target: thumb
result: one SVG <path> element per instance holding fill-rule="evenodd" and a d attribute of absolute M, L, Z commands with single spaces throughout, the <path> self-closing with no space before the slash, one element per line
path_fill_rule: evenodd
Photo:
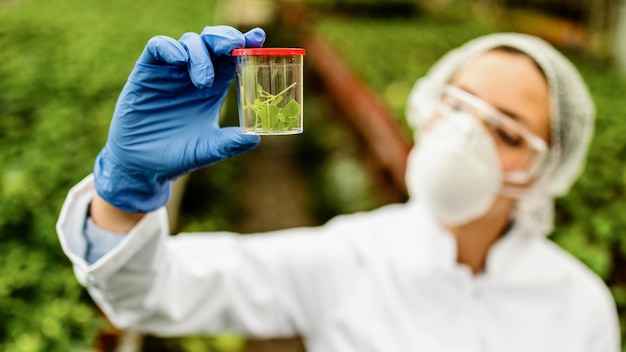
<path fill-rule="evenodd" d="M 239 127 L 226 127 L 213 130 L 211 134 L 204 142 L 204 151 L 199 151 L 199 156 L 198 160 L 200 164 L 207 165 L 241 154 L 257 147 L 260 142 L 260 136 L 256 135 L 245 135 L 241 133 Z"/>

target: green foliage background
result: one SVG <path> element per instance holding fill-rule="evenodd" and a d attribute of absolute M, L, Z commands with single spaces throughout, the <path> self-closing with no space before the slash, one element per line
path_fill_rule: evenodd
<path fill-rule="evenodd" d="M 54 227 L 62 202 L 70 187 L 91 171 L 93 159 L 105 141 L 108 125 L 118 93 L 147 39 L 156 34 L 178 37 L 186 31 L 198 31 L 214 21 L 214 1 L 197 1 L 97 0 L 85 2 L 73 0 L 0 1 L 0 244 L 0 351 L 91 351 L 95 334 L 103 327 L 88 298 L 75 280 L 68 261 L 61 252 Z M 558 201 L 558 223 L 553 239 L 583 260 L 611 286 L 622 314 L 626 308 L 626 273 L 623 266 L 625 257 L 626 203 L 626 145 L 623 140 L 626 130 L 625 79 L 606 65 L 582 54 L 568 53 L 588 82 L 598 107 L 597 133 L 592 146 L 586 171 L 570 195 Z M 404 103 L 413 82 L 443 53 L 473 37 L 503 28 L 461 20 L 465 16 L 446 15 L 425 18 L 384 20 L 326 17 L 314 29 L 329 39 L 352 65 L 384 98 L 400 119 L 404 110 Z M 331 209 L 352 211 L 355 204 L 364 197 L 360 194 L 332 199 Z M 326 174 L 342 174 L 321 181 L 330 183 L 345 175 L 346 162 L 338 162 Z M 216 188 L 230 178 L 216 176 L 211 187 Z M 189 339 L 186 345 L 207 348 L 204 342 Z M 338 144 L 331 146 L 325 141 L 327 149 L 340 148 L 342 138 L 336 138 Z M 219 219 L 214 219 L 215 226 L 229 226 Z M 222 175 L 233 175 L 233 170 L 225 169 Z M 307 110 L 320 109 L 308 102 Z M 368 182 L 356 182 L 366 189 Z M 191 221 L 188 230 L 199 224 Z"/>
<path fill-rule="evenodd" d="M 12 1 L 0 3 L 0 161 L 0 301 L 0 351 L 66 351 L 91 350 L 94 336 L 101 324 L 84 293 L 75 280 L 68 261 L 62 254 L 55 232 L 55 224 L 62 202 L 70 187 L 91 171 L 94 157 L 103 145 L 116 98 L 144 44 L 152 35 L 161 34 L 177 37 L 186 31 L 198 31 L 213 21 L 213 1 L 88 1 L 48 0 L 44 1 Z"/>

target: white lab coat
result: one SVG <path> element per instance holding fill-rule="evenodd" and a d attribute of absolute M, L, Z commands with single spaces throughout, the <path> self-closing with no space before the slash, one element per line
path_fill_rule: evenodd
<path fill-rule="evenodd" d="M 86 245 L 83 232 L 86 211 L 93 189 L 90 176 L 72 189 L 63 207 L 57 227 L 63 249 L 74 265 L 76 276 L 111 320 L 119 327 L 131 327 L 158 335 L 178 335 L 226 331 L 261 337 L 302 335 L 309 352 L 425 351 L 432 352 L 472 351 L 507 352 L 521 351 L 618 352 L 620 347 L 616 308 L 609 291 L 603 281 L 571 256 L 546 239 L 525 234 L 515 227 L 491 248 L 484 274 L 473 275 L 467 267 L 457 264 L 455 241 L 418 205 L 391 205 L 374 211 L 339 217 L 318 228 L 300 228 L 265 234 L 241 236 L 221 233 L 169 235 L 166 212 L 162 209 L 146 216 L 117 247 L 90 266 L 83 260 Z"/>

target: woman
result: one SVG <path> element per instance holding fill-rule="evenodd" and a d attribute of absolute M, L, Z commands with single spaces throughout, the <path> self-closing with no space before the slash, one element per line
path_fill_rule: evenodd
<path fill-rule="evenodd" d="M 568 61 L 548 44 L 534 37 L 517 34 L 496 34 L 474 40 L 445 56 L 419 81 L 409 99 L 408 119 L 415 125 L 417 142 L 408 160 L 407 183 L 412 200 L 365 213 L 341 216 L 320 227 L 292 229 L 247 237 L 221 233 L 169 236 L 165 210 L 171 180 L 187 172 L 253 148 L 260 140 L 217 125 L 219 109 L 235 70 L 228 55 L 233 48 L 262 46 L 264 34 L 259 28 L 243 34 L 229 27 L 207 27 L 201 34 L 186 33 L 179 41 L 159 36 L 149 41 L 118 101 L 107 142 L 97 159 L 93 174 L 72 189 L 63 208 L 57 227 L 63 248 L 72 261 L 78 278 L 114 324 L 160 335 L 232 332 L 261 337 L 303 335 L 308 351 L 618 351 L 620 347 L 616 310 L 607 286 L 593 272 L 545 238 L 551 230 L 552 198 L 566 193 L 582 169 L 593 126 L 593 105 L 582 79 Z"/>

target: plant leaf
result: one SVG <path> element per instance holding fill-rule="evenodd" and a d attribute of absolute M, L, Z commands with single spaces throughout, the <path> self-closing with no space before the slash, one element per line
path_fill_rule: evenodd
<path fill-rule="evenodd" d="M 300 111 L 300 105 L 295 99 L 291 99 L 284 107 L 283 110 L 283 114 L 288 117 L 292 117 L 295 118 L 299 117 Z"/>
<path fill-rule="evenodd" d="M 268 131 L 272 129 L 272 127 L 276 122 L 278 113 L 280 112 L 280 108 L 272 105 L 266 105 L 259 109 L 258 116 L 261 121 L 262 128 L 264 131 Z"/>

